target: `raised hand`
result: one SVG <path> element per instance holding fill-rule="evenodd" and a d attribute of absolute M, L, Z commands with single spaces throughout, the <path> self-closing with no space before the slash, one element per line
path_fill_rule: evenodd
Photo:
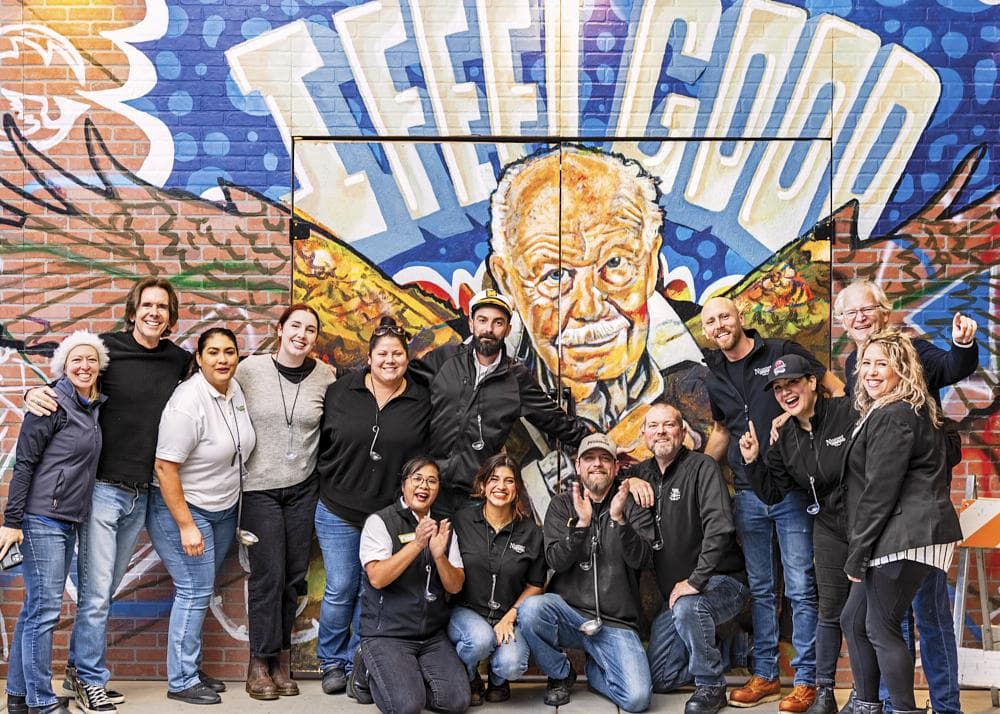
<path fill-rule="evenodd" d="M 437 558 L 445 556 L 447 546 L 450 533 L 450 523 L 448 519 L 442 519 L 438 525 L 436 533 L 430 538 L 429 545 L 432 557 Z"/>
<path fill-rule="evenodd" d="M 424 516 L 418 522 L 415 532 L 415 540 L 421 548 L 421 549 L 428 546 L 432 538 L 438 532 L 438 525 L 436 521 L 429 516 Z"/>
<path fill-rule="evenodd" d="M 593 508 L 589 496 L 589 492 L 585 490 L 580 482 L 576 481 L 571 487 L 574 509 L 578 518 L 577 527 L 589 527 L 593 513 Z"/>
<path fill-rule="evenodd" d="M 759 455 L 759 443 L 756 436 L 754 425 L 750 422 L 748 431 L 740 438 L 739 445 L 742 456 L 745 463 L 751 463 L 757 459 Z"/>
<path fill-rule="evenodd" d="M 630 492 L 628 482 L 623 482 L 619 487 L 610 504 L 610 518 L 617 523 L 623 524 L 625 520 L 624 513 L 624 509 Z"/>
<path fill-rule="evenodd" d="M 956 312 L 953 319 L 952 328 L 952 336 L 953 342 L 962 345 L 968 345 L 973 341 L 978 327 L 977 323 L 971 318 L 963 316 L 960 312 Z"/>

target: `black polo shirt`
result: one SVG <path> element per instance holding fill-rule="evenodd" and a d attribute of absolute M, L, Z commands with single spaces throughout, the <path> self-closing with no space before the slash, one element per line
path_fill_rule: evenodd
<path fill-rule="evenodd" d="M 453 603 L 473 610 L 493 624 L 503 617 L 528 585 L 544 587 L 547 570 L 544 556 L 542 532 L 532 518 L 516 519 L 498 532 L 493 529 L 485 519 L 482 507 L 463 508 L 456 512 L 452 520 L 465 568 L 464 587 Z M 493 573 L 497 575 L 493 598 L 502 606 L 492 611 L 487 604 L 490 600 Z"/>

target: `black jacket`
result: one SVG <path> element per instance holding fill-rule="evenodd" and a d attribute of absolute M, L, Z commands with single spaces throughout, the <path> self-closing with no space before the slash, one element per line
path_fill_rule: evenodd
<path fill-rule="evenodd" d="M 814 479 L 816 493 L 822 506 L 820 515 L 833 528 L 840 532 L 844 507 L 844 490 L 842 486 L 842 469 L 847 444 L 851 438 L 857 415 L 850 397 L 826 398 L 819 394 L 811 421 L 811 431 L 806 431 L 794 417 L 790 419 L 780 428 L 778 441 L 769 448 L 765 457 L 746 465 L 746 473 L 752 488 L 765 504 L 777 504 L 792 490 L 800 489 L 811 495 L 810 476 Z"/>
<path fill-rule="evenodd" d="M 649 509 L 640 508 L 630 496 L 625 508 L 625 526 L 619 526 L 610 519 L 609 505 L 618 483 L 610 489 L 603 504 L 595 504 L 591 524 L 586 528 L 577 527 L 571 492 L 567 490 L 552 499 L 547 510 L 543 528 L 546 562 L 555 571 L 546 590 L 562 596 L 567 604 L 590 617 L 595 616 L 594 574 L 591 569 L 584 570 L 579 564 L 590 564 L 593 536 L 597 534 L 597 565 L 601 615 L 606 624 L 638 630 L 643 619 L 639 590 L 639 573 L 652 565 L 652 547 L 653 517 Z"/>
<path fill-rule="evenodd" d="M 845 571 L 849 576 L 860 578 L 873 558 L 920 546 L 951 543 L 962 539 L 961 527 L 951 501 L 944 432 L 932 425 L 925 409 L 916 414 L 906 402 L 897 402 L 872 410 L 848 445 L 844 473 L 847 490 L 847 506 L 850 537 Z"/>
<path fill-rule="evenodd" d="M 4 515 L 4 526 L 21 529 L 24 512 L 79 524 L 89 514 L 102 443 L 102 434 L 99 424 L 100 409 L 106 398 L 102 394 L 85 406 L 67 377 L 63 377 L 53 384 L 58 406 L 56 412 L 46 417 L 37 417 L 29 413 L 25 417 L 16 446 L 16 457 Z"/>
<path fill-rule="evenodd" d="M 683 448 L 662 475 L 654 458 L 641 462 L 631 474 L 650 482 L 656 495 L 655 510 L 660 516 L 660 535 L 665 545 L 652 553 L 657 583 L 664 598 L 668 598 L 676 583 L 686 579 L 695 589 L 702 590 L 712 575 L 728 575 L 746 582 L 742 552 L 737 542 L 729 493 L 718 464 L 708 456 Z"/>
<path fill-rule="evenodd" d="M 730 363 L 720 350 L 710 350 L 705 353 L 706 363 L 710 371 L 706 384 L 709 394 L 713 419 L 725 425 L 730 434 L 727 461 L 734 474 L 734 484 L 737 489 L 752 488 L 743 467 L 738 440 L 749 429 L 748 421 L 752 420 L 761 444 L 761 452 L 766 454 L 766 435 L 770 433 L 771 423 L 782 411 L 771 390 L 765 390 L 772 363 L 781 356 L 794 353 L 802 356 L 814 364 L 817 370 L 817 379 L 821 379 L 826 369 L 809 351 L 794 341 L 762 338 L 755 330 L 747 329 L 746 334 L 755 341 L 750 353 L 736 363 Z M 744 384 L 735 384 L 730 376 L 732 367 L 739 364 L 744 368 Z"/>
<path fill-rule="evenodd" d="M 475 354 L 471 344 L 467 342 L 459 345 L 445 345 L 410 363 L 409 372 L 426 384 L 430 392 L 431 410 L 429 451 L 439 465 L 443 484 L 467 495 L 477 471 L 486 459 L 500 452 L 515 421 L 522 416 L 550 437 L 562 440 L 564 445 L 575 448 L 590 431 L 585 422 L 569 416 L 539 387 L 523 364 L 503 353 L 499 366 L 476 386 Z M 480 419 L 483 448 L 476 451 L 472 446 L 480 437 Z"/>

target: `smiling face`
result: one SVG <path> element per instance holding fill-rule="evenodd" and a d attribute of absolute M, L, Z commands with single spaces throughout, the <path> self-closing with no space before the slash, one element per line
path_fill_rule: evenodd
<path fill-rule="evenodd" d="M 486 479 L 483 485 L 484 497 L 489 504 L 498 509 L 505 509 L 513 506 L 517 498 L 517 483 L 513 470 L 506 466 L 497 466 Z"/>
<path fill-rule="evenodd" d="M 669 405 L 657 404 L 651 407 L 647 413 L 643 423 L 643 433 L 646 446 L 653 454 L 657 461 L 664 463 L 671 463 L 682 447 L 685 434 L 685 430 L 682 417 L 678 410 Z"/>
<path fill-rule="evenodd" d="M 775 399 L 785 412 L 796 418 L 803 418 L 808 419 L 814 413 L 817 396 L 817 380 L 815 376 L 809 374 L 808 376 L 785 379 L 777 379 L 772 383 Z"/>
<path fill-rule="evenodd" d="M 97 350 L 89 345 L 79 345 L 68 352 L 67 356 L 64 371 L 70 382 L 80 395 L 89 398 L 93 395 L 100 370 L 100 360 Z"/>
<path fill-rule="evenodd" d="M 218 391 L 222 394 L 228 393 L 229 382 L 232 378 L 239 360 L 237 345 L 225 335 L 216 333 L 210 336 L 205 342 L 202 350 L 196 353 L 196 360 L 206 380 Z"/>
<path fill-rule="evenodd" d="M 169 294 L 161 287 L 148 287 L 143 289 L 139 299 L 134 320 L 133 336 L 136 341 L 147 347 L 155 347 L 163 335 L 170 327 Z"/>
<path fill-rule="evenodd" d="M 880 343 L 874 342 L 865 349 L 860 362 L 859 374 L 864 388 L 871 399 L 876 400 L 894 392 L 900 381 L 900 376 L 892 366 L 888 356 Z"/>
<path fill-rule="evenodd" d="M 510 320 L 506 313 L 496 307 L 485 306 L 477 308 L 469 321 L 470 332 L 473 338 L 473 347 L 478 354 L 490 358 L 494 357 L 500 352 L 504 340 L 510 332 Z"/>
<path fill-rule="evenodd" d="M 602 448 L 591 448 L 576 458 L 576 468 L 577 474 L 585 488 L 589 489 L 595 500 L 602 500 L 610 488 L 618 471 L 618 466 L 616 458 Z"/>
<path fill-rule="evenodd" d="M 279 325 L 277 331 L 280 342 L 278 354 L 278 361 L 289 366 L 301 365 L 305 357 L 311 353 L 316 343 L 318 334 L 318 326 L 316 318 L 311 312 L 304 310 L 296 310 L 290 314 L 283 325 Z"/>
<path fill-rule="evenodd" d="M 875 297 L 867 286 L 861 285 L 853 285 L 846 287 L 841 298 L 842 303 L 840 317 L 842 324 L 852 341 L 860 347 L 869 335 L 882 331 L 887 325 L 889 316 L 888 312 L 880 307 Z"/>
<path fill-rule="evenodd" d="M 745 336 L 741 317 L 735 304 L 731 300 L 724 298 L 711 298 L 705 305 L 701 313 L 701 318 L 704 334 L 710 340 L 723 352 L 729 352 L 736 349 Z"/>
<path fill-rule="evenodd" d="M 408 363 L 407 351 L 400 339 L 390 334 L 377 339 L 368 357 L 368 362 L 373 379 L 385 386 L 397 386 L 404 376 Z"/>
<path fill-rule="evenodd" d="M 506 201 L 504 252 L 491 257 L 490 268 L 505 294 L 512 298 L 538 353 L 551 373 L 560 372 L 559 345 L 563 350 L 561 377 L 576 384 L 613 380 L 637 365 L 645 350 L 649 326 L 647 303 L 655 288 L 658 266 L 660 217 L 653 202 L 640 194 L 635 177 L 615 158 L 594 154 L 566 153 L 547 156 L 531 164 L 513 179 Z"/>
<path fill-rule="evenodd" d="M 440 489 L 439 472 L 436 466 L 432 464 L 425 464 L 407 476 L 402 485 L 402 493 L 403 499 L 408 508 L 418 515 L 423 515 L 427 513 L 436 499 Z"/>

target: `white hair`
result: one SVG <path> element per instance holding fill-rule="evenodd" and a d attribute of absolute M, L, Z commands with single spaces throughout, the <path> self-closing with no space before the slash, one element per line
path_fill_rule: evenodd
<path fill-rule="evenodd" d="M 887 315 L 892 312 L 892 304 L 881 286 L 873 281 L 865 279 L 858 279 L 853 281 L 843 288 L 837 295 L 834 302 L 834 316 L 843 321 L 844 304 L 849 293 L 853 291 L 867 290 L 879 308 Z"/>
<path fill-rule="evenodd" d="M 99 371 L 105 370 L 111 360 L 107 347 L 97 335 L 87 331 L 79 330 L 72 333 L 61 342 L 54 352 L 51 363 L 51 368 L 56 378 L 64 376 L 66 362 L 71 351 L 75 348 L 82 345 L 90 346 L 98 353 Z"/>

